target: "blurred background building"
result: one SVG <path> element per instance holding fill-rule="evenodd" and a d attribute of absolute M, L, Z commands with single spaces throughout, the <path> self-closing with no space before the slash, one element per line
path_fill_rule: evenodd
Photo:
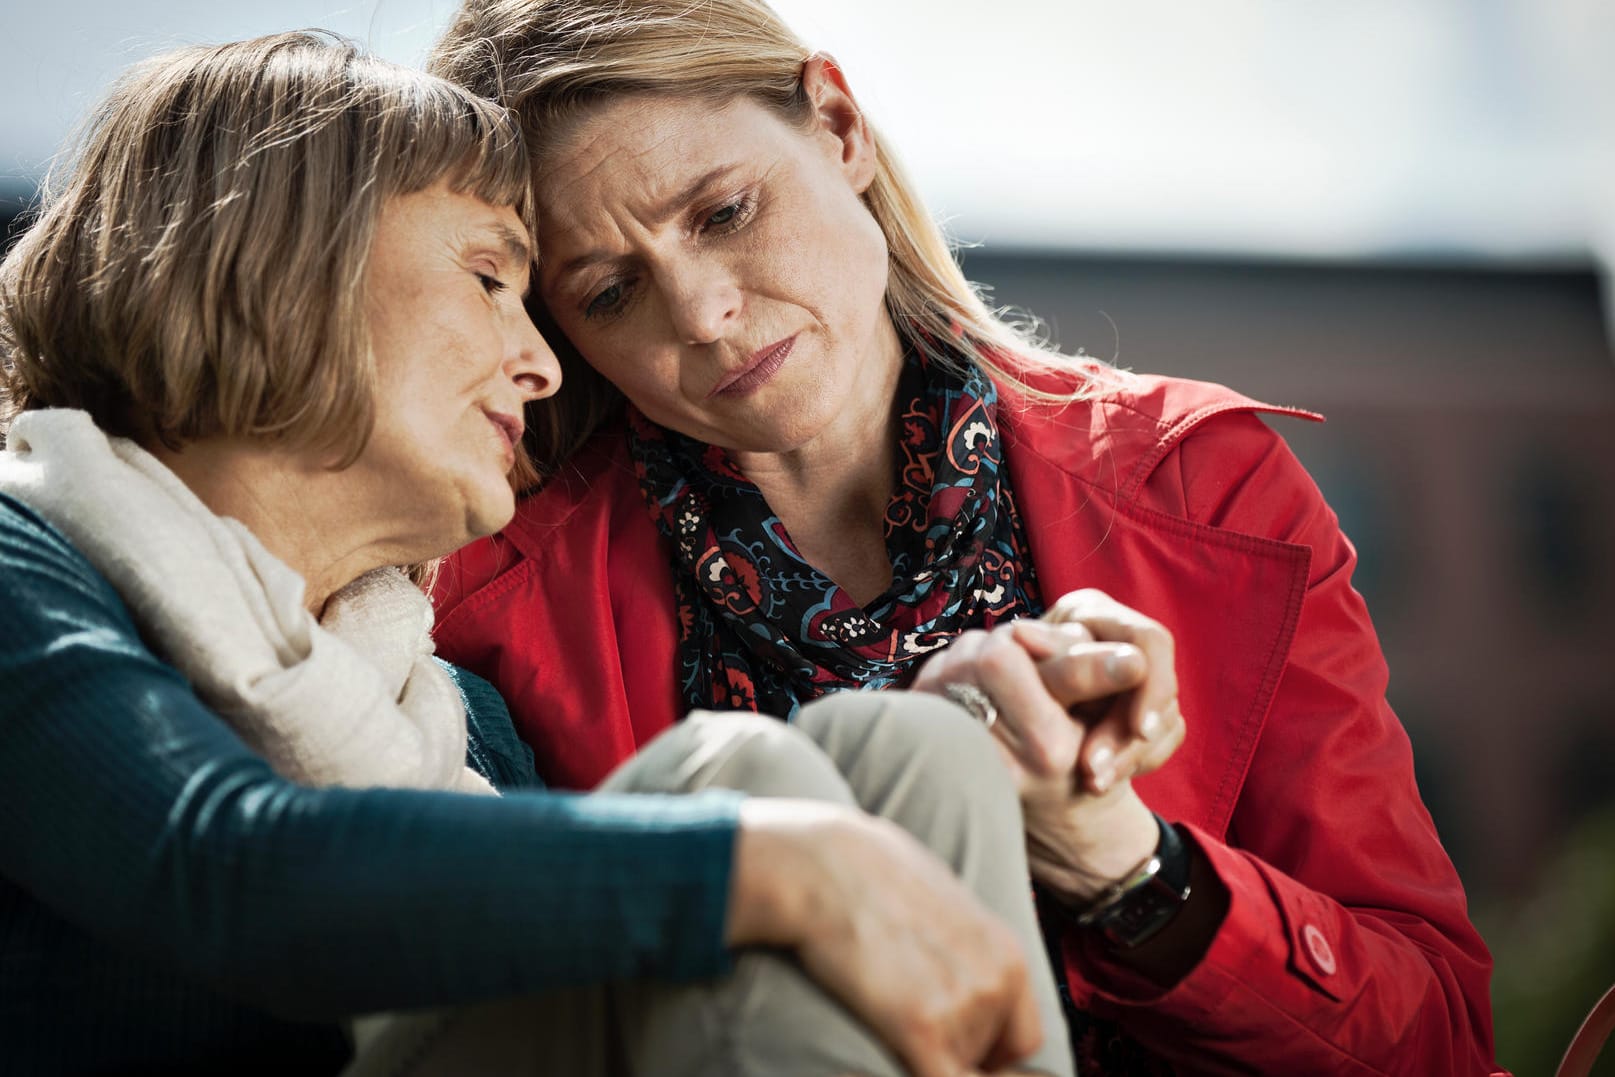
<path fill-rule="evenodd" d="M 965 268 L 998 302 L 1038 314 L 1055 343 L 1135 369 L 1222 381 L 1258 398 L 1326 412 L 1326 426 L 1277 421 L 1334 505 L 1362 557 L 1358 577 L 1391 661 L 1391 698 L 1413 737 L 1424 794 L 1470 890 L 1475 916 L 1496 951 L 1499 1057 L 1522 1074 L 1550 1072 L 1581 1015 L 1615 976 L 1615 374 L 1608 267 L 1615 258 L 1615 4 L 1602 0 L 1369 0 L 1327 5 L 1258 0 L 1212 5 L 1176 0 L 1111 5 L 1082 0 L 777 0 L 806 39 L 831 51 L 964 250 Z M 281 0 L 273 5 L 214 0 L 85 0 L 7 8 L 0 53 L 0 215 L 8 220 L 31 200 L 51 154 L 116 73 L 137 58 L 173 45 L 314 25 L 344 32 L 397 61 L 418 62 L 455 7 L 446 0 Z"/>

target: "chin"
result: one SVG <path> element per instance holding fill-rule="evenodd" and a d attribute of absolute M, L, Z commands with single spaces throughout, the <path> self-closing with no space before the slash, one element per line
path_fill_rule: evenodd
<path fill-rule="evenodd" d="M 445 499 L 437 503 L 447 511 L 436 513 L 430 526 L 417 518 L 421 525 L 418 560 L 428 560 L 446 556 L 466 545 L 496 532 L 508 524 L 514 515 L 515 499 L 508 486 L 501 482 L 499 486 L 476 491 L 474 496 L 466 497 L 463 489 L 455 502 Z"/>
<path fill-rule="evenodd" d="M 475 505 L 468 506 L 466 521 L 467 535 L 456 547 L 497 532 L 510 522 L 515 512 L 515 495 L 502 476 L 497 491 L 492 491 Z"/>

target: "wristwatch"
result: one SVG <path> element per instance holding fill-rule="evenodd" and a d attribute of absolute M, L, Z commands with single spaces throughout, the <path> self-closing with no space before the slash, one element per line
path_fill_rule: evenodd
<path fill-rule="evenodd" d="M 1156 814 L 1159 838 L 1155 852 L 1133 871 L 1100 893 L 1075 919 L 1079 927 L 1100 933 L 1112 946 L 1130 949 L 1153 937 L 1168 924 L 1190 897 L 1190 852 L 1173 826 Z"/>

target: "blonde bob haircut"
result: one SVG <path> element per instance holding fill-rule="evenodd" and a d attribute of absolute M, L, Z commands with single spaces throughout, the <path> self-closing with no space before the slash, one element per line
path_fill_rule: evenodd
<path fill-rule="evenodd" d="M 375 370 L 365 315 L 366 266 L 379 212 L 387 200 L 441 183 L 530 217 L 527 160 L 518 124 L 503 108 L 442 80 L 364 55 L 353 44 L 321 32 L 296 32 L 222 45 L 187 48 L 141 63 L 127 73 L 87 121 L 76 147 L 47 184 L 36 218 L 0 266 L 0 424 L 24 410 L 49 407 L 82 408 L 108 433 L 174 445 L 215 436 L 259 438 L 330 452 L 339 468 L 356 459 L 372 432 Z"/>
<path fill-rule="evenodd" d="M 813 113 L 801 83 L 803 64 L 813 54 L 762 0 L 467 0 L 429 59 L 428 69 L 511 108 L 520 117 L 530 151 L 541 161 L 547 136 L 557 135 L 590 107 L 629 93 L 693 96 L 719 104 L 744 96 L 763 104 L 789 123 L 805 127 Z M 1034 397 L 1064 399 L 1073 394 L 1041 392 L 1028 386 L 1025 376 L 1041 369 L 1073 370 L 1073 365 L 1039 345 L 1029 325 L 1013 325 L 990 309 L 959 268 L 945 235 L 926 209 L 886 143 L 874 132 L 878 171 L 863 200 L 884 233 L 889 253 L 888 313 L 908 342 L 949 367 L 957 364 L 931 342 L 952 341 L 999 383 Z M 596 430 L 621 399 L 609 383 L 588 369 L 535 310 L 564 367 L 563 384 L 556 396 L 532 404 L 529 446 L 541 473 L 551 473 Z"/>

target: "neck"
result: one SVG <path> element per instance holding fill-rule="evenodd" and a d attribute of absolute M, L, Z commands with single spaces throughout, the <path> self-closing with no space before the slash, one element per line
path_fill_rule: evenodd
<path fill-rule="evenodd" d="M 248 528 L 267 550 L 302 577 L 306 585 L 305 606 L 318 618 L 331 594 L 372 569 L 411 560 L 370 529 L 364 513 L 356 511 L 339 473 L 310 455 L 233 439 L 213 439 L 191 443 L 176 451 L 160 445 L 146 447 L 180 479 L 215 515 L 233 518 Z"/>
<path fill-rule="evenodd" d="M 827 430 L 802 447 L 783 453 L 730 452 L 731 458 L 760 491 L 805 559 L 845 589 L 856 602 L 867 603 L 890 586 L 891 570 L 885 542 L 884 516 L 894 491 L 899 424 L 897 388 L 902 369 L 902 345 L 888 321 L 875 356 L 861 367 L 865 374 L 848 405 Z"/>
<path fill-rule="evenodd" d="M 850 516 L 883 516 L 893 491 L 896 431 L 893 417 L 888 416 L 857 443 L 824 446 L 818 450 L 779 454 L 731 453 L 736 464 L 763 493 L 771 508 L 783 517 L 812 514 Z"/>

